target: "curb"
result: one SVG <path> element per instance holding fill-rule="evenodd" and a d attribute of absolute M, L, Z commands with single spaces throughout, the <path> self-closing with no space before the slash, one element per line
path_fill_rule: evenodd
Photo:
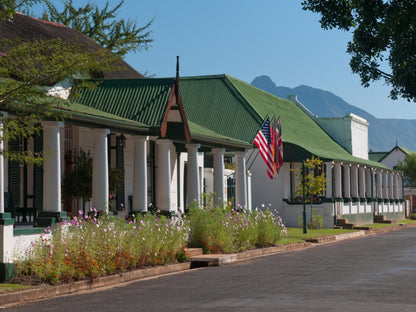
<path fill-rule="evenodd" d="M 50 299 L 59 296 L 71 294 L 83 291 L 97 289 L 110 286 L 116 287 L 117 284 L 122 284 L 137 281 L 146 278 L 159 276 L 189 270 L 194 267 L 209 266 L 216 266 L 274 254 L 284 253 L 304 250 L 318 246 L 318 244 L 323 244 L 357 238 L 380 233 L 384 233 L 409 228 L 416 227 L 416 223 L 412 224 L 399 224 L 390 226 L 368 230 L 360 230 L 355 232 L 326 236 L 308 240 L 302 243 L 295 243 L 245 251 L 241 253 L 204 255 L 194 256 L 190 258 L 190 262 L 140 269 L 119 274 L 97 278 L 91 281 L 80 281 L 68 284 L 55 286 L 47 285 L 42 285 L 31 289 L 8 292 L 0 294 L 0 307 L 22 304 L 32 301 Z"/>
<path fill-rule="evenodd" d="M 136 270 L 123 273 L 116 275 L 101 277 L 91 281 L 80 281 L 68 284 L 55 286 L 47 285 L 42 285 L 35 288 L 0 294 L 0 306 L 21 304 L 35 300 L 39 300 L 50 299 L 59 296 L 75 293 L 81 291 L 90 290 L 118 284 L 131 282 L 146 278 L 188 270 L 190 269 L 190 262 L 182 263 Z"/>

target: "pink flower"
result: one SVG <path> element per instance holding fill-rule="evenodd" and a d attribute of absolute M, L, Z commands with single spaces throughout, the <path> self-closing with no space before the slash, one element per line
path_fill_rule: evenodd
<path fill-rule="evenodd" d="M 35 244 L 32 240 L 30 243 L 32 246 L 33 247 L 35 247 Z"/>

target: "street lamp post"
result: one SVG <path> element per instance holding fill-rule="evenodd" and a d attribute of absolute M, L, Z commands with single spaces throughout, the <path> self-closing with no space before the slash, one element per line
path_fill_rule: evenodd
<path fill-rule="evenodd" d="M 306 217 L 306 212 L 305 195 L 305 164 L 303 159 L 302 161 L 302 179 L 303 197 L 303 234 L 307 234 Z"/>

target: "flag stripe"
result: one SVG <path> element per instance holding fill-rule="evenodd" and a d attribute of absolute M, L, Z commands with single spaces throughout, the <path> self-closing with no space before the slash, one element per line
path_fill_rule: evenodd
<path fill-rule="evenodd" d="M 274 173 L 274 166 L 273 157 L 270 144 L 271 144 L 270 122 L 268 118 L 267 118 L 254 140 L 254 143 L 258 148 L 261 156 L 265 162 L 267 167 L 267 173 L 269 177 L 269 178 L 273 179 Z"/>

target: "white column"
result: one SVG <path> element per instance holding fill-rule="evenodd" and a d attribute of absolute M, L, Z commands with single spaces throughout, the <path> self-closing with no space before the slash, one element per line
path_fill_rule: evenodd
<path fill-rule="evenodd" d="M 225 202 L 224 181 L 224 148 L 212 148 L 213 158 L 214 173 L 213 182 L 213 190 L 215 194 L 214 200 L 214 204 L 217 206 L 221 205 Z"/>
<path fill-rule="evenodd" d="M 92 208 L 96 208 L 98 210 L 102 210 L 108 213 L 109 203 L 109 188 L 108 165 L 108 142 L 107 135 L 110 134 L 110 129 L 92 129 L 94 148 L 93 158 L 92 181 Z"/>
<path fill-rule="evenodd" d="M 247 208 L 250 212 L 252 209 L 252 191 L 251 185 L 252 179 L 252 175 L 250 171 L 251 170 L 247 170 L 246 174 L 247 178 Z M 283 170 L 283 168 L 280 169 Z"/>
<path fill-rule="evenodd" d="M 350 198 L 351 196 L 351 191 L 350 186 L 351 188 L 350 179 L 350 166 L 349 164 L 345 164 L 343 165 L 344 175 L 344 179 L 343 183 L 344 187 L 344 198 Z"/>
<path fill-rule="evenodd" d="M 397 173 L 395 174 L 394 175 L 394 199 L 396 200 L 400 199 L 399 192 L 399 174 Z"/>
<path fill-rule="evenodd" d="M 342 168 L 341 164 L 335 162 L 334 167 L 333 173 L 334 177 L 334 194 L 335 198 L 342 198 L 342 183 L 341 179 L 342 175 Z"/>
<path fill-rule="evenodd" d="M 365 189 L 365 197 L 368 198 L 372 198 L 373 196 L 371 192 L 372 190 L 372 184 L 371 186 L 373 175 L 371 169 L 368 169 L 368 167 L 365 171 L 365 180 L 366 184 Z"/>
<path fill-rule="evenodd" d="M 235 198 L 236 208 L 241 208 L 246 209 L 247 207 L 246 181 L 246 177 L 245 152 L 235 152 L 236 162 L 236 169 L 235 174 L 236 178 L 235 189 Z"/>
<path fill-rule="evenodd" d="M 43 131 L 43 151 L 48 154 L 46 160 L 43 165 L 43 211 L 48 212 L 61 212 L 61 166 L 60 162 L 61 158 L 60 151 L 60 130 L 63 126 L 63 122 L 53 121 L 42 121 Z"/>
<path fill-rule="evenodd" d="M 365 198 L 366 196 L 366 171 L 365 167 L 361 166 L 359 169 L 359 197 L 361 198 Z"/>
<path fill-rule="evenodd" d="M 402 182 L 403 184 L 402 179 L 402 174 L 399 174 L 398 179 L 398 198 L 402 200 L 404 199 L 403 197 Z"/>
<path fill-rule="evenodd" d="M 384 199 L 388 199 L 389 197 L 388 191 L 389 187 L 389 184 L 388 173 L 384 173 L 383 176 L 384 176 L 383 183 L 383 197 Z"/>
<path fill-rule="evenodd" d="M 188 207 L 194 202 L 199 206 L 200 196 L 199 176 L 198 163 L 198 150 L 201 146 L 198 144 L 187 144 L 186 146 L 188 154 L 187 178 L 187 192 L 186 203 Z"/>
<path fill-rule="evenodd" d="M 158 146 L 157 153 L 156 192 L 156 207 L 161 210 L 170 211 L 171 207 L 171 201 L 170 197 L 171 193 L 171 175 L 170 152 L 170 146 L 172 143 L 172 141 L 166 139 L 156 140 L 157 148 Z"/>
<path fill-rule="evenodd" d="M 359 197 L 358 178 L 358 166 L 356 165 L 352 165 L 351 168 L 351 193 L 352 197 L 357 198 Z"/>
<path fill-rule="evenodd" d="M 379 170 L 377 173 L 377 197 L 378 199 L 382 199 L 383 197 L 383 192 L 382 194 L 383 186 L 383 172 Z"/>
<path fill-rule="evenodd" d="M 333 166 L 332 162 L 327 162 L 325 163 L 326 167 L 326 176 L 327 180 L 326 187 L 326 198 L 332 198 L 333 196 L 333 192 L 332 187 L 333 183 L 332 176 L 332 170 Z"/>
<path fill-rule="evenodd" d="M 143 212 L 147 211 L 147 152 L 147 146 L 148 136 L 134 136 L 134 157 L 133 180 L 133 211 L 138 211 Z"/>
<path fill-rule="evenodd" d="M 394 190 L 395 186 L 394 179 L 394 175 L 391 171 L 389 174 L 389 199 L 394 199 Z"/>

